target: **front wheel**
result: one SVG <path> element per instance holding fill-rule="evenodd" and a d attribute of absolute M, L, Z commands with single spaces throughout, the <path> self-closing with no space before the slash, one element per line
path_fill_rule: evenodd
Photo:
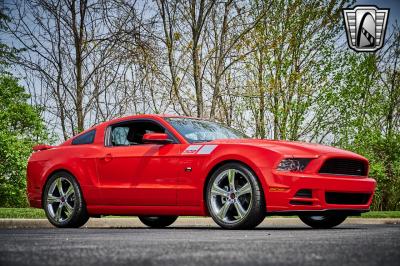
<path fill-rule="evenodd" d="M 177 220 L 178 216 L 140 216 L 138 217 L 142 223 L 150 227 L 157 228 L 161 228 L 166 227 L 172 224 Z"/>
<path fill-rule="evenodd" d="M 63 228 L 68 227 L 79 227 L 85 224 L 89 218 L 80 188 L 75 178 L 67 172 L 63 171 L 62 172 L 58 172 L 52 175 L 48 180 L 45 187 L 43 197 L 43 207 L 48 219 L 54 226 Z"/>
<path fill-rule="evenodd" d="M 318 215 L 320 216 L 314 215 L 300 215 L 299 217 L 303 223 L 313 228 L 320 229 L 326 229 L 334 227 L 339 225 L 348 217 L 344 215 L 338 215 L 332 214 L 334 215 Z"/>
<path fill-rule="evenodd" d="M 228 229 L 250 229 L 255 227 L 261 223 L 265 217 L 265 203 L 261 187 L 254 173 L 247 167 L 242 164 L 236 163 L 227 163 L 215 171 L 211 177 L 207 186 L 206 195 L 206 200 L 209 213 L 215 222 L 223 228 Z"/>

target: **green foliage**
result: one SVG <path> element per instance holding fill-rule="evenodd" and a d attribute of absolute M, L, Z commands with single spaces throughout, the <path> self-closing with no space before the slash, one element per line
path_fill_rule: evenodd
<path fill-rule="evenodd" d="M 364 218 L 400 218 L 400 211 L 370 211 L 372 212 L 367 212 L 362 214 L 361 217 Z"/>
<path fill-rule="evenodd" d="M 334 81 L 331 87 L 325 89 L 322 93 L 316 108 L 321 124 L 319 130 L 328 132 L 320 141 L 351 150 L 368 158 L 370 162 L 370 176 L 376 179 L 378 183 L 372 207 L 373 210 L 400 210 L 400 132 L 397 126 L 388 126 L 388 119 L 393 118 L 391 103 L 398 101 L 400 88 L 398 83 L 389 83 L 393 86 L 387 86 L 382 82 L 385 78 L 392 81 L 392 77 L 387 77 L 389 72 L 379 69 L 379 58 L 373 54 L 357 54 L 351 53 L 343 53 L 338 56 L 337 66 L 332 75 Z M 390 73 L 398 74 L 392 70 Z"/>
<path fill-rule="evenodd" d="M 31 149 L 34 144 L 45 140 L 47 135 L 38 110 L 33 106 L 27 103 L 29 95 L 25 93 L 24 88 L 20 86 L 15 78 L 3 74 L 0 78 L 0 173 L 0 206 L 7 207 L 19 207 L 27 205 L 25 192 L 26 186 L 26 166 L 27 160 L 32 150 Z"/>
<path fill-rule="evenodd" d="M 335 45 L 337 38 L 342 26 L 340 22 L 342 8 L 351 1 L 294 1 L 280 0 L 278 1 L 253 1 L 257 11 L 268 7 L 268 14 L 248 37 L 248 42 L 251 48 L 255 50 L 254 56 L 246 67 L 255 75 L 254 82 L 248 82 L 251 91 L 258 96 L 260 103 L 255 103 L 254 99 L 248 99 L 248 106 L 253 112 L 256 119 L 256 137 L 270 137 L 276 139 L 283 139 L 296 140 L 304 136 L 315 127 L 310 118 L 316 114 L 312 107 L 319 97 L 322 90 L 331 86 L 330 72 L 334 69 L 337 55 Z M 263 125 L 265 116 L 274 121 L 267 126 Z"/>
<path fill-rule="evenodd" d="M 368 158 L 370 162 L 370 173 L 369 175 L 377 180 L 377 188 L 372 207 L 373 210 L 400 210 L 400 134 L 396 134 L 388 136 L 384 136 L 379 132 L 367 132 L 365 131 L 361 134 L 357 135 L 354 141 L 350 145 L 343 147 L 363 155 Z"/>

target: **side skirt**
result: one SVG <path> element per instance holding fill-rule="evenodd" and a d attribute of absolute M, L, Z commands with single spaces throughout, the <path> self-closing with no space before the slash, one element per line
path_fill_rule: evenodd
<path fill-rule="evenodd" d="M 111 206 L 107 205 L 105 206 L 94 205 L 90 206 L 86 206 L 90 216 L 109 215 L 129 216 L 148 215 L 160 216 L 161 215 L 188 216 L 208 216 L 205 212 L 204 208 L 193 206 Z"/>

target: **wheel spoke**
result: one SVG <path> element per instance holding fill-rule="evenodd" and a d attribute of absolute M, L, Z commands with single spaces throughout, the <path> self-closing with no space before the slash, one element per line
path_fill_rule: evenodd
<path fill-rule="evenodd" d="M 215 183 L 214 183 L 211 190 L 211 195 L 214 196 L 219 196 L 228 197 L 228 192 L 222 188 L 220 187 Z"/>
<path fill-rule="evenodd" d="M 241 187 L 241 188 L 237 190 L 236 196 L 239 197 L 243 195 L 252 193 L 252 189 L 250 184 L 248 181 L 246 184 Z"/>
<path fill-rule="evenodd" d="M 239 217 L 242 218 L 244 215 L 245 217 L 246 211 L 241 204 L 237 199 L 234 203 L 234 205 L 237 211 Z"/>
<path fill-rule="evenodd" d="M 64 206 L 65 208 L 65 212 L 68 218 L 72 215 L 73 211 L 73 208 L 67 201 Z"/>
<path fill-rule="evenodd" d="M 234 185 L 235 179 L 235 170 L 233 169 L 229 169 L 228 172 L 228 180 L 230 189 L 233 191 L 235 190 L 235 183 Z"/>
<path fill-rule="evenodd" d="M 61 214 L 63 206 L 60 204 L 57 209 L 55 215 L 55 217 L 54 217 L 56 221 L 59 221 L 57 222 L 61 221 Z"/>
<path fill-rule="evenodd" d="M 66 192 L 65 193 L 65 198 L 67 198 L 71 196 L 74 192 L 74 189 L 72 184 L 70 184 Z"/>
<path fill-rule="evenodd" d="M 48 195 L 47 199 L 47 203 L 50 204 L 57 203 L 55 202 L 60 202 L 60 199 L 57 197 L 50 194 L 51 195 Z"/>
<path fill-rule="evenodd" d="M 61 197 L 62 195 L 63 197 L 64 193 L 62 186 L 62 182 L 61 178 L 58 178 L 56 182 L 56 186 Z"/>
<path fill-rule="evenodd" d="M 224 220 L 231 205 L 232 204 L 228 201 L 226 201 L 221 208 L 217 214 L 218 217 L 222 220 Z"/>

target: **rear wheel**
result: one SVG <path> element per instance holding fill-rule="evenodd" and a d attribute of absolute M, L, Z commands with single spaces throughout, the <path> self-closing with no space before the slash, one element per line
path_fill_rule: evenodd
<path fill-rule="evenodd" d="M 178 216 L 140 216 L 138 217 L 142 223 L 150 227 L 157 228 L 161 228 L 166 227 L 172 224 L 177 220 Z"/>
<path fill-rule="evenodd" d="M 206 195 L 207 206 L 210 214 L 214 221 L 223 228 L 228 229 L 250 229 L 255 227 L 261 223 L 265 217 L 265 203 L 261 187 L 258 182 L 257 178 L 249 168 L 239 163 L 227 163 L 215 171 L 211 177 L 207 186 Z"/>
<path fill-rule="evenodd" d="M 348 217 L 345 215 L 339 215 L 332 214 L 328 215 L 319 215 L 321 216 L 313 215 L 300 215 L 299 217 L 303 223 L 304 222 L 307 225 L 313 228 L 320 229 L 326 229 L 331 228 L 337 226 L 343 222 Z"/>
<path fill-rule="evenodd" d="M 89 218 L 80 188 L 77 182 L 73 176 L 67 172 L 64 171 L 58 172 L 51 176 L 47 182 L 44 190 L 43 201 L 43 207 L 48 219 L 54 226 L 63 228 L 68 227 L 79 227 L 85 224 Z"/>

